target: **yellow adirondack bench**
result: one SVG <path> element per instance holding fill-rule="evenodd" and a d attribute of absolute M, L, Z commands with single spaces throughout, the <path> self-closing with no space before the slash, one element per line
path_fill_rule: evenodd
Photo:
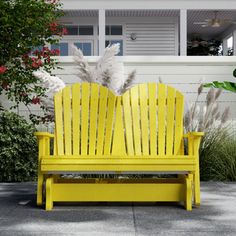
<path fill-rule="evenodd" d="M 52 210 L 54 202 L 75 201 L 119 201 L 136 201 L 140 202 L 147 201 L 169 201 L 184 202 L 187 210 L 192 210 L 192 199 L 196 205 L 200 205 L 200 192 L 199 159 L 198 152 L 202 133 L 194 132 L 183 135 L 183 126 L 184 97 L 180 92 L 169 86 L 162 84 L 151 83 L 137 85 L 121 96 L 116 96 L 106 88 L 97 84 L 82 83 L 66 87 L 54 96 L 55 108 L 55 135 L 44 132 L 35 133 L 39 141 L 39 164 L 38 171 L 37 204 L 42 206 L 43 200 L 43 186 L 46 181 L 46 210 Z M 117 174 L 126 173 L 153 174 L 154 172 L 179 174 L 176 178 L 164 178 L 156 179 L 152 178 L 130 179 L 121 178 L 99 179 L 73 179 L 61 178 L 59 174 L 80 173 L 113 173 Z M 54 138 L 54 154 L 50 155 L 50 138 Z M 184 138 L 187 138 L 188 148 L 188 153 L 184 154 Z"/>

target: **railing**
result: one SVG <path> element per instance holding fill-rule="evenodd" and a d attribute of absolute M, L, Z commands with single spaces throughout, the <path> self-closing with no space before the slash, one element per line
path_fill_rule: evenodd
<path fill-rule="evenodd" d="M 178 89 L 185 94 L 185 99 L 188 104 L 197 99 L 197 91 L 200 81 L 208 82 L 216 80 L 221 81 L 227 80 L 228 81 L 236 82 L 236 78 L 232 76 L 233 71 L 236 67 L 236 57 L 188 57 L 166 56 L 159 56 L 155 57 L 151 56 L 131 56 L 127 57 L 117 57 L 117 60 L 124 62 L 125 71 L 125 75 L 135 69 L 136 71 L 136 83 L 157 82 L 160 78 L 164 83 L 172 86 Z M 66 84 L 72 84 L 76 82 L 80 82 L 80 79 L 76 76 L 77 72 L 76 66 L 72 57 L 59 57 L 60 66 L 64 69 L 54 71 L 60 78 L 64 80 Z M 219 103 L 221 111 L 227 106 L 231 106 L 231 114 L 232 118 L 236 119 L 236 94 L 234 93 L 224 91 L 219 99 Z M 204 103 L 208 89 L 204 89 L 202 94 L 199 96 L 198 101 L 200 104 Z M 95 65 L 99 57 L 87 57 L 88 61 L 91 66 Z M 19 114 L 27 116 L 29 111 L 24 107 L 20 105 Z M 39 114 L 40 112 L 37 106 L 31 107 L 34 112 Z"/>
<path fill-rule="evenodd" d="M 197 90 L 201 81 L 206 82 L 210 82 L 215 80 L 222 81 L 229 81 L 236 82 L 236 78 L 233 77 L 233 71 L 236 67 L 236 57 L 193 57 L 162 56 L 153 57 L 153 56 L 126 56 L 122 57 L 117 57 L 117 60 L 124 62 L 125 71 L 125 75 L 135 69 L 136 71 L 136 83 L 157 82 L 161 79 L 163 83 L 170 85 L 178 89 L 185 94 L 186 103 L 190 103 L 196 100 L 197 96 Z M 72 84 L 76 82 L 80 82 L 79 78 L 76 76 L 77 70 L 72 57 L 60 57 L 60 66 L 64 68 L 63 70 L 57 70 L 54 72 L 68 84 Z M 236 94 L 234 93 L 223 91 L 223 92 L 219 99 L 220 110 L 230 105 L 231 109 L 231 115 L 235 120 L 236 116 Z M 200 104 L 204 103 L 208 89 L 204 89 L 198 100 Z M 87 57 L 88 61 L 91 66 L 95 65 L 99 57 Z"/>

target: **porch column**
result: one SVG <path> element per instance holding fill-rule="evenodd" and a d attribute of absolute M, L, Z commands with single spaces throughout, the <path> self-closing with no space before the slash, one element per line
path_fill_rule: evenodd
<path fill-rule="evenodd" d="M 236 53 L 236 30 L 234 30 L 233 33 L 233 54 L 235 57 Z"/>
<path fill-rule="evenodd" d="M 99 55 L 103 55 L 105 48 L 105 9 L 100 9 L 99 12 L 99 25 L 98 23 L 99 27 Z"/>
<path fill-rule="evenodd" d="M 187 10 L 185 9 L 181 9 L 180 12 L 180 56 L 186 56 L 187 54 Z"/>

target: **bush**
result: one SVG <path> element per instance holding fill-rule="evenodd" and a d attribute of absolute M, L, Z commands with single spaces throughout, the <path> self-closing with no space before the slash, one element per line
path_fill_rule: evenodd
<path fill-rule="evenodd" d="M 218 129 L 212 129 L 207 132 L 202 141 L 200 149 L 200 169 L 201 179 L 205 181 L 211 180 L 220 181 L 236 181 L 236 134 L 230 133 L 229 128 L 225 128 L 220 130 Z"/>
<path fill-rule="evenodd" d="M 34 126 L 30 124 L 22 117 L 14 113 L 5 111 L 0 113 L 0 181 L 3 182 L 24 181 L 28 181 L 35 180 L 36 175 L 37 171 L 37 141 L 33 134 L 35 130 Z"/>
<path fill-rule="evenodd" d="M 58 19 L 63 15 L 62 7 L 60 2 L 56 0 L 1 0 L 0 3 L 0 73 L 0 94 L 6 95 L 7 99 L 12 101 L 12 108 L 16 108 L 20 103 L 25 105 L 29 110 L 32 105 L 37 104 L 45 111 L 45 106 L 39 101 L 46 96 L 45 92 L 46 90 L 40 85 L 41 81 L 33 75 L 33 72 L 40 68 L 45 70 L 50 73 L 54 69 L 56 68 L 58 63 L 56 59 L 52 57 L 61 53 L 58 49 L 52 50 L 45 46 L 52 44 L 56 44 L 66 32 L 62 25 L 57 23 Z M 32 117 L 32 121 L 38 122 L 37 121 L 35 116 L 29 116 Z"/>

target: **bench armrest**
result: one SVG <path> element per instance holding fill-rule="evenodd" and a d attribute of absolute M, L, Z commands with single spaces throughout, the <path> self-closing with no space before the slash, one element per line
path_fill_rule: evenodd
<path fill-rule="evenodd" d="M 38 141 L 39 152 L 38 153 L 39 160 L 40 160 L 42 156 L 49 155 L 50 155 L 50 138 L 54 138 L 54 135 L 50 133 L 46 132 L 36 132 L 33 134 L 37 137 Z"/>
<path fill-rule="evenodd" d="M 188 138 L 188 155 L 193 155 L 197 157 L 199 156 L 199 149 L 201 141 L 201 139 L 204 135 L 204 132 L 190 132 L 186 134 L 184 134 L 184 138 Z"/>
<path fill-rule="evenodd" d="M 34 135 L 38 138 L 45 138 L 43 137 L 49 138 L 47 137 L 51 138 L 54 138 L 54 134 L 52 134 L 48 132 L 35 132 Z"/>
<path fill-rule="evenodd" d="M 196 138 L 204 136 L 204 132 L 190 132 L 186 134 L 184 134 L 184 138 L 192 137 Z"/>

